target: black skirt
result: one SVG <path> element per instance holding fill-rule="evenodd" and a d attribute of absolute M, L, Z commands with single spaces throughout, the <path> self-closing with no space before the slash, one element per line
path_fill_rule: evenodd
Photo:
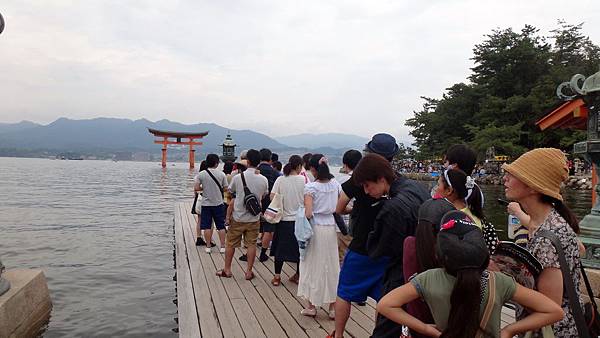
<path fill-rule="evenodd" d="M 299 262 L 299 250 L 294 231 L 294 221 L 281 221 L 275 225 L 274 237 L 271 246 L 270 255 L 275 257 L 275 260 L 280 261 L 295 262 Z"/>

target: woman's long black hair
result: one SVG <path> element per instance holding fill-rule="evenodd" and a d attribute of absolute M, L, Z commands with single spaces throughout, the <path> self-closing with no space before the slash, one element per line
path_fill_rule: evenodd
<path fill-rule="evenodd" d="M 422 272 L 431 269 L 441 267 L 435 253 L 435 249 L 437 234 L 436 228 L 439 228 L 439 225 L 435 225 L 428 221 L 420 220 L 415 232 L 416 242 L 416 255 L 419 268 L 418 272 Z"/>
<path fill-rule="evenodd" d="M 561 217 L 563 217 L 576 234 L 580 233 L 579 221 L 577 217 L 567 205 L 563 202 L 555 198 L 546 195 L 542 195 L 542 202 L 553 205 L 553 206 L 557 211 Z"/>
<path fill-rule="evenodd" d="M 449 183 L 444 174 L 444 179 L 445 183 L 450 185 L 456 192 L 458 197 L 462 199 L 466 198 L 468 194 L 468 190 L 466 186 L 468 175 L 463 171 L 457 168 L 447 170 L 447 176 L 450 181 Z M 469 209 L 473 214 L 475 216 L 484 221 L 485 217 L 483 211 L 483 206 L 482 193 L 478 185 L 474 184 L 470 195 L 465 201 Z"/>
<path fill-rule="evenodd" d="M 482 302 L 481 295 L 481 285 L 482 275 L 489 263 L 489 254 L 486 260 L 482 267 L 478 268 L 461 269 L 457 271 L 449 271 L 445 266 L 442 258 L 441 264 L 449 274 L 456 276 L 456 281 L 453 288 L 450 300 L 451 307 L 446 328 L 441 334 L 440 338 L 452 338 L 475 337 L 479 330 L 483 331 L 485 337 L 491 336 L 485 329 L 480 327 L 480 320 L 479 315 Z M 488 301 L 485 299 L 484 304 Z"/>
<path fill-rule="evenodd" d="M 310 168 L 315 168 L 317 174 L 315 178 L 316 180 L 327 181 L 335 177 L 330 173 L 329 167 L 326 162 L 320 160 L 325 156 L 321 154 L 313 154 L 310 159 L 309 164 Z"/>

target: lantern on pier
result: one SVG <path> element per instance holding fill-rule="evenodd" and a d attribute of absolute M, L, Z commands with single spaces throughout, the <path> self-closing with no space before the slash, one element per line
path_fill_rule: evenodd
<path fill-rule="evenodd" d="M 235 149 L 236 145 L 231 136 L 230 133 L 228 133 L 222 145 L 222 153 L 221 160 L 224 162 L 233 162 L 237 158 L 235 155 Z"/>

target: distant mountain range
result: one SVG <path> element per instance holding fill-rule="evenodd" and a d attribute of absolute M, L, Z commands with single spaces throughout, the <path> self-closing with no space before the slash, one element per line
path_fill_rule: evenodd
<path fill-rule="evenodd" d="M 325 147 L 337 149 L 350 149 L 350 148 L 362 150 L 369 139 L 355 135 L 336 133 L 317 134 L 303 133 L 305 134 L 300 134 L 281 137 L 277 137 L 276 140 L 291 147 L 307 148 L 314 149 Z"/>
<path fill-rule="evenodd" d="M 101 118 L 78 120 L 60 118 L 46 126 L 27 121 L 16 123 L 0 123 L 0 149 L 34 150 L 82 152 L 117 151 L 142 151 L 156 153 L 161 147 L 153 142 L 154 137 L 148 132 L 147 128 L 174 131 L 201 132 L 208 131 L 208 135 L 203 140 L 202 152 L 220 152 L 222 143 L 229 131 L 239 150 L 245 149 L 266 147 L 275 151 L 312 150 L 319 150 L 325 153 L 336 153 L 351 148 L 361 149 L 368 140 L 354 135 L 338 134 L 305 134 L 282 137 L 275 139 L 254 131 L 229 129 L 213 123 L 202 123 L 190 125 L 164 120 L 154 122 L 144 119 L 134 120 L 114 118 Z"/>

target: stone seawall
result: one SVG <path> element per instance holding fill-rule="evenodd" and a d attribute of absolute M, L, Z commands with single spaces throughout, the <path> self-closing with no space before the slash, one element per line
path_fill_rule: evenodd
<path fill-rule="evenodd" d="M 592 190 L 592 183 L 591 176 L 589 175 L 587 176 L 570 176 L 567 180 L 563 185 L 563 188 L 566 188 L 576 190 Z M 475 177 L 475 181 L 480 184 L 497 185 L 501 185 L 503 184 L 501 175 L 486 175 L 482 177 Z M 434 181 L 439 178 L 435 177 L 428 173 L 403 173 L 407 177 L 415 180 L 426 181 Z"/>

